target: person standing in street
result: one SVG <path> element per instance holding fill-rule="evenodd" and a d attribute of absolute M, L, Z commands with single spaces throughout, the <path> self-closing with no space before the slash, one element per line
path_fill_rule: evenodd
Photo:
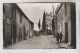
<path fill-rule="evenodd" d="M 62 35 L 63 37 L 62 33 L 61 31 L 60 35 L 59 39 L 60 37 L 60 42 L 62 42 Z"/>

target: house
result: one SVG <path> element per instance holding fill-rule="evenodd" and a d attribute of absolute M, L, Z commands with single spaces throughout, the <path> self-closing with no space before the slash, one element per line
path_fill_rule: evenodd
<path fill-rule="evenodd" d="M 57 25 L 57 31 L 58 33 L 62 32 L 63 36 L 63 41 L 70 44 L 70 45 L 74 46 L 75 49 L 76 47 L 76 14 L 75 3 L 61 3 L 60 7 L 59 5 L 55 12 L 56 13 Z"/>
<path fill-rule="evenodd" d="M 29 20 L 29 19 L 23 12 L 17 4 L 13 3 L 3 3 L 3 46 L 7 46 L 12 44 L 20 42 L 22 40 L 28 39 L 29 38 L 33 36 L 34 24 L 33 22 Z"/>

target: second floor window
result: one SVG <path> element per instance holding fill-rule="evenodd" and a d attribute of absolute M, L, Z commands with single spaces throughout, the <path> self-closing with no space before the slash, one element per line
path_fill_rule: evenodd
<path fill-rule="evenodd" d="M 65 2 L 65 16 L 67 13 L 67 6 Z"/>
<path fill-rule="evenodd" d="M 20 24 L 22 21 L 22 14 L 20 14 Z"/>

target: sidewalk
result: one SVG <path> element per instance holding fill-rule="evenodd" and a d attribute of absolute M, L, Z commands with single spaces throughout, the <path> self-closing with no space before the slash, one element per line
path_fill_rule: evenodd
<path fill-rule="evenodd" d="M 55 49 L 73 49 L 73 47 L 66 43 L 65 42 L 57 43 L 55 36 L 52 40 L 53 41 L 53 45 L 54 43 L 58 45 L 56 46 L 57 48 Z"/>

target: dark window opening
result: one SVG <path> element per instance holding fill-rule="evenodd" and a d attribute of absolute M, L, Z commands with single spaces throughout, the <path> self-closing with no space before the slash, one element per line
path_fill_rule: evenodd
<path fill-rule="evenodd" d="M 22 38 L 22 30 L 23 29 L 19 28 L 19 40 L 23 39 Z"/>
<path fill-rule="evenodd" d="M 65 2 L 65 16 L 67 13 L 67 6 Z"/>
<path fill-rule="evenodd" d="M 22 15 L 20 13 L 20 24 L 22 21 Z"/>

